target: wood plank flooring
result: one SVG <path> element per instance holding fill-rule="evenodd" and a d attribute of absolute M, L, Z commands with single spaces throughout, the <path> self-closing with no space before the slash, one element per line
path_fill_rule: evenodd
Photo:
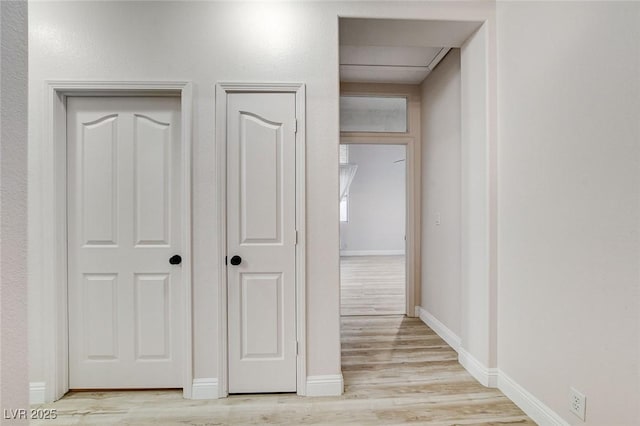
<path fill-rule="evenodd" d="M 346 316 L 357 315 L 377 315 L 404 314 L 406 309 L 405 300 L 406 275 L 405 270 L 405 256 L 342 256 L 341 261 L 341 314 Z"/>
<path fill-rule="evenodd" d="M 477 383 L 457 362 L 457 355 L 450 347 L 418 319 L 401 316 L 342 317 L 342 367 L 345 383 L 345 393 L 339 397 L 301 397 L 291 394 L 249 395 L 235 395 L 225 399 L 209 401 L 183 399 L 181 391 L 79 392 L 69 394 L 56 403 L 43 405 L 39 408 L 55 408 L 59 414 L 56 420 L 31 421 L 32 425 L 201 425 L 397 425 L 406 424 L 439 425 L 529 425 L 535 424 L 498 390 L 486 388 Z"/>

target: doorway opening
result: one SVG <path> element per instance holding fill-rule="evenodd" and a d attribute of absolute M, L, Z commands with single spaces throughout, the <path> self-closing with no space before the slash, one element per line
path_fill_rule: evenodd
<path fill-rule="evenodd" d="M 103 318 L 115 317 L 117 279 L 111 271 L 82 271 L 72 265 L 78 258 L 67 246 L 75 243 L 77 248 L 105 246 L 122 247 L 124 237 L 117 234 L 115 191 L 107 186 L 117 184 L 111 177 L 119 175 L 115 172 L 117 139 L 114 112 L 79 121 L 87 132 L 73 133 L 88 137 L 80 146 L 87 148 L 85 154 L 73 157 L 88 163 L 83 173 L 69 174 L 68 139 L 74 128 L 67 125 L 67 117 L 75 102 L 68 100 L 92 97 L 95 101 L 123 99 L 131 100 L 175 98 L 180 107 L 173 113 L 172 122 L 187 123 L 191 121 L 192 88 L 189 82 L 120 82 L 52 81 L 47 83 L 47 128 L 44 152 L 36 171 L 42 178 L 34 188 L 39 194 L 48 194 L 41 210 L 48 213 L 40 218 L 44 230 L 42 243 L 38 245 L 44 275 L 51 277 L 51 284 L 43 287 L 43 299 L 52 301 L 42 312 L 44 324 L 43 355 L 49 368 L 36 398 L 30 402 L 52 402 L 69 392 L 70 386 L 112 388 L 126 386 L 100 381 L 97 386 L 70 383 L 73 358 L 79 353 L 73 351 L 72 327 L 86 327 L 74 336 L 90 340 L 75 346 L 84 348 L 80 354 L 91 361 L 114 357 L 107 352 L 117 346 L 115 321 L 108 323 Z M 180 361 L 173 367 L 173 376 L 170 383 L 127 384 L 126 387 L 182 387 L 184 396 L 189 399 L 192 393 L 191 294 L 191 135 L 189 126 L 184 125 L 170 137 L 156 139 L 152 134 L 178 127 L 162 124 L 170 122 L 156 115 L 156 111 L 136 112 L 125 117 L 128 124 L 120 129 L 126 133 L 138 120 L 138 139 L 138 149 L 151 139 L 166 141 L 166 147 L 144 156 L 131 154 L 124 162 L 131 167 L 133 157 L 141 160 L 135 174 L 132 169 L 127 173 L 130 179 L 136 178 L 140 185 L 130 185 L 139 194 L 143 182 L 158 184 L 159 179 L 145 180 L 154 172 L 163 174 L 170 163 L 172 167 L 171 191 L 176 197 L 172 213 L 179 221 L 170 224 L 162 220 L 141 222 L 129 219 L 128 238 L 137 237 L 131 245 L 158 249 L 158 266 L 135 275 L 136 293 L 125 301 L 135 308 L 126 312 L 129 316 L 137 314 L 137 322 L 130 330 L 140 339 L 129 347 L 129 356 L 148 357 L 144 361 L 152 364 L 165 357 L 163 352 L 172 342 L 165 336 L 177 336 L 181 350 Z M 82 222 L 87 226 L 71 228 L 71 207 L 84 214 L 96 213 Z M 153 319 L 138 306 L 152 298 L 167 309 L 155 309 Z M 143 213 L 157 198 L 147 200 L 140 196 L 134 210 Z M 72 196 L 104 197 L 73 204 L 70 191 L 76 191 Z M 73 182 L 91 183 L 95 186 L 77 193 Z M 105 295 L 106 302 L 99 312 L 90 303 Z M 86 316 L 70 324 L 74 302 L 78 312 Z M 180 287 L 170 292 L 172 275 L 179 275 Z M 97 324 L 103 334 L 96 338 L 88 328 Z M 169 294 L 182 305 L 170 310 Z M 159 316 L 167 311 L 176 315 L 177 321 L 165 322 L 171 315 Z M 85 284 L 81 291 L 73 291 L 74 270 L 76 284 Z M 180 229 L 180 233 L 169 233 L 171 244 L 166 244 L 168 229 Z M 169 192 L 168 188 L 156 187 L 156 194 Z M 96 209 L 104 201 L 110 201 L 112 206 Z M 99 149 L 111 150 L 111 156 L 103 156 Z M 72 234 L 79 230 L 83 238 L 73 238 Z M 179 252 L 182 262 L 172 261 Z M 155 380 L 155 373 L 146 372 Z M 176 249 L 168 254 L 164 249 Z"/>
<path fill-rule="evenodd" d="M 490 373 L 496 362 L 495 267 L 495 207 L 495 145 L 494 136 L 495 112 L 492 100 L 495 88 L 491 70 L 495 60 L 491 46 L 491 28 L 487 22 L 473 21 L 411 20 L 344 17 L 339 20 L 340 132 L 340 143 L 384 144 L 393 139 L 406 144 L 407 187 L 406 238 L 406 309 L 402 316 L 374 316 L 342 319 L 342 349 L 345 386 L 351 386 L 347 372 L 351 353 L 350 327 L 378 327 L 384 320 L 399 335 L 403 333 L 394 321 L 404 325 L 413 323 L 416 316 L 452 346 L 463 366 L 485 386 L 495 386 L 495 381 Z M 390 124 L 396 117 L 388 98 L 405 97 L 406 119 Z M 385 340 L 386 332 L 371 337 L 377 348 Z M 385 351 L 385 357 L 400 354 L 393 342 Z M 447 254 L 434 241 L 445 242 Z M 364 342 L 359 340 L 352 349 L 363 348 Z M 442 60 L 448 65 L 435 69 Z M 340 241 L 344 245 L 346 239 L 342 231 Z M 443 268 L 448 275 L 436 273 Z M 345 268 L 341 267 L 343 277 L 347 276 Z M 342 304 L 342 315 L 348 312 Z"/>
<path fill-rule="evenodd" d="M 340 152 L 340 245 L 341 271 L 341 315 L 398 315 L 415 316 L 420 297 L 420 182 L 420 105 L 419 86 L 402 84 L 375 84 L 341 83 L 340 112 L 341 139 Z M 366 297 L 377 293 L 376 303 Z M 370 279 L 374 277 L 381 280 L 375 283 Z"/>
<path fill-rule="evenodd" d="M 402 145 L 372 144 L 341 144 L 340 149 L 341 190 L 340 211 L 340 242 L 341 312 L 342 316 L 365 315 L 404 315 L 406 310 L 406 147 Z"/>

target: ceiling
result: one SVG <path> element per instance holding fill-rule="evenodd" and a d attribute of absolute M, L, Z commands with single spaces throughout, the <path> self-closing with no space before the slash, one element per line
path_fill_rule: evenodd
<path fill-rule="evenodd" d="M 344 82 L 391 83 L 416 84 L 421 83 L 444 55 L 448 52 L 449 48 L 433 47 L 405 47 L 340 45 L 340 80 Z"/>
<path fill-rule="evenodd" d="M 481 22 L 463 21 L 430 21 L 383 19 L 341 18 L 340 23 L 340 82 L 377 83 L 420 84 L 452 47 L 460 47 L 469 36 L 479 28 Z"/>

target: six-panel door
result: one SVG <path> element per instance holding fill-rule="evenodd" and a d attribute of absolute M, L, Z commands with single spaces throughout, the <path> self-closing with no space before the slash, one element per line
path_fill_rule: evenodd
<path fill-rule="evenodd" d="M 69 388 L 144 388 L 181 387 L 183 311 L 181 265 L 171 265 L 168 258 L 180 253 L 182 236 L 180 210 L 181 182 L 180 97 L 70 97 L 67 104 L 68 172 Z"/>
<path fill-rule="evenodd" d="M 227 231 L 228 257 L 239 256 L 240 264 L 227 266 L 228 278 L 228 369 L 230 393 L 296 392 L 296 348 L 295 257 L 296 233 L 295 202 L 295 119 L 295 95 L 291 93 L 234 93 L 228 95 L 227 118 Z"/>

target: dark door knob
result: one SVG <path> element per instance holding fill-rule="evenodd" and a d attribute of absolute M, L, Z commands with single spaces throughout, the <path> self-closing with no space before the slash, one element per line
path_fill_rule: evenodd
<path fill-rule="evenodd" d="M 169 259 L 169 263 L 172 265 L 177 265 L 181 264 L 182 260 L 181 256 L 179 255 L 174 255 Z"/>
<path fill-rule="evenodd" d="M 240 256 L 236 255 L 234 255 L 230 260 L 231 265 L 237 266 L 237 265 L 241 264 L 242 260 L 242 259 Z"/>

